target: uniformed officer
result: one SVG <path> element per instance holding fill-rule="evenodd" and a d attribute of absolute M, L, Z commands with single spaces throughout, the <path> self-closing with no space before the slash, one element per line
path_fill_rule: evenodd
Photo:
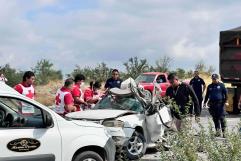
<path fill-rule="evenodd" d="M 202 111 L 202 107 L 203 95 L 204 90 L 205 92 L 206 86 L 206 85 L 203 79 L 199 76 L 199 72 L 198 71 L 194 71 L 194 77 L 195 78 L 191 79 L 190 84 L 193 88 L 197 97 L 199 101 L 200 107 L 200 112 Z"/>
<path fill-rule="evenodd" d="M 216 136 L 221 136 L 221 130 L 220 130 L 222 127 L 223 137 L 225 137 L 225 130 L 226 126 L 225 117 L 224 104 L 228 105 L 227 100 L 227 91 L 224 84 L 220 82 L 219 83 L 219 78 L 218 74 L 214 74 L 210 77 L 212 78 L 212 83 L 209 85 L 208 85 L 206 94 L 204 102 L 204 107 L 206 107 L 207 100 L 208 102 L 210 115 L 212 116 L 216 131 Z"/>
<path fill-rule="evenodd" d="M 107 80 L 105 84 L 105 89 L 107 90 L 115 87 L 120 88 L 122 81 L 119 77 L 119 71 L 117 69 L 113 69 L 115 70 L 112 70 L 112 77 Z"/>

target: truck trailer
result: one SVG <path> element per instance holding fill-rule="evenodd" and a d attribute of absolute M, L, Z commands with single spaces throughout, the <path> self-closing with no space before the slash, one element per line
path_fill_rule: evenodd
<path fill-rule="evenodd" d="M 229 102 L 229 107 L 225 108 L 228 113 L 240 113 L 240 109 L 238 107 L 238 102 L 241 95 L 241 26 L 236 28 L 220 32 L 220 40 L 219 44 L 220 48 L 219 56 L 219 60 L 221 80 L 225 83 L 230 83 L 231 87 L 228 88 Z"/>

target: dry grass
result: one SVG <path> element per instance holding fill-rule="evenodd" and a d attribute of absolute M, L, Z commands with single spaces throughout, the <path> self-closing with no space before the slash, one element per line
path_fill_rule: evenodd
<path fill-rule="evenodd" d="M 41 86 L 37 86 L 35 87 L 36 91 L 36 101 L 37 101 L 47 106 L 51 106 L 54 105 L 55 99 L 55 95 L 58 89 L 62 87 L 64 83 L 63 81 L 50 81 L 47 85 Z M 86 81 L 85 85 L 82 90 L 87 89 L 85 88 L 89 87 L 89 83 L 87 82 Z M 101 90 L 104 91 L 104 87 L 103 87 L 104 85 L 103 84 Z"/>
<path fill-rule="evenodd" d="M 36 100 L 41 103 L 47 106 L 50 106 L 54 104 L 55 99 L 55 95 L 57 91 L 63 84 L 63 82 L 61 81 L 52 81 L 46 85 L 42 86 L 36 86 Z"/>

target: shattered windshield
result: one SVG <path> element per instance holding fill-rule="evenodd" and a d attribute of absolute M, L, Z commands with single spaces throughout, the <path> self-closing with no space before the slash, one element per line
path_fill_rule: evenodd
<path fill-rule="evenodd" d="M 140 102 L 135 98 L 133 96 L 123 97 L 112 95 L 107 95 L 107 96 L 103 98 L 100 102 L 95 105 L 94 109 L 110 109 L 125 110 L 129 110 L 137 112 L 142 112 L 143 110 L 143 108 Z"/>

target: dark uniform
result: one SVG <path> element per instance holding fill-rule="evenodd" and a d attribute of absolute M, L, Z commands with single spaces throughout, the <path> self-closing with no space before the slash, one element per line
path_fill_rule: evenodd
<path fill-rule="evenodd" d="M 200 109 L 200 113 L 202 109 L 201 106 L 202 108 L 203 95 L 202 97 L 203 91 L 203 87 L 205 84 L 204 80 L 202 78 L 198 77 L 193 77 L 195 78 L 191 79 L 190 84 L 193 88 L 197 97 L 199 101 Z"/>
<path fill-rule="evenodd" d="M 120 88 L 122 81 L 122 80 L 118 78 L 117 80 L 113 79 L 114 78 L 109 78 L 106 82 L 105 86 L 106 90 L 108 87 L 110 89 L 116 87 L 116 88 Z"/>
<path fill-rule="evenodd" d="M 169 97 L 174 99 L 176 103 L 179 107 L 179 110 L 184 117 L 187 113 L 192 114 L 192 108 L 194 104 L 194 111 L 196 116 L 199 116 L 200 114 L 200 109 L 198 100 L 193 90 L 190 85 L 184 83 L 180 83 L 176 88 L 174 88 L 171 86 L 167 88 L 166 92 L 166 96 L 170 96 Z M 181 119 L 181 116 L 179 116 L 174 110 L 174 114 L 176 118 Z M 190 98 L 191 96 L 192 100 L 191 102 Z M 190 103 L 192 104 L 189 104 Z M 187 108 L 189 109 L 186 109 Z"/>
<path fill-rule="evenodd" d="M 225 124 L 225 114 L 224 105 L 227 100 L 227 91 L 223 83 L 217 82 L 219 83 L 213 83 L 209 85 L 208 85 L 206 94 L 204 102 L 204 104 L 206 104 L 209 98 L 209 110 L 210 114 L 213 118 L 214 124 L 215 124 L 215 128 L 217 132 L 220 130 L 220 123 L 221 125 L 223 133 L 225 130 L 226 125 Z"/>

